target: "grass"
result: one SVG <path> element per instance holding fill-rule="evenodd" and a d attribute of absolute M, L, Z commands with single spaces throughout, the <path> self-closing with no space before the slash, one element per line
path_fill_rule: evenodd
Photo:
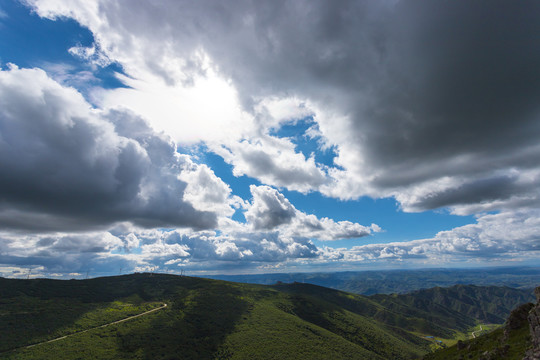
<path fill-rule="evenodd" d="M 292 314 L 280 310 L 273 301 L 262 301 L 254 305 L 247 317 L 237 325 L 234 332 L 227 337 L 218 352 L 218 357 L 230 359 L 348 359 L 352 358 L 363 359 L 385 359 L 357 345 L 324 328 L 305 321 Z"/>
<path fill-rule="evenodd" d="M 26 348 L 0 353 L 0 359 L 303 359 L 415 359 L 429 352 L 433 343 L 422 337 L 433 334 L 431 330 L 444 334 L 464 335 L 435 322 L 453 315 L 449 310 L 428 313 L 394 300 L 379 301 L 375 298 L 351 294 L 308 284 L 285 284 L 272 286 L 252 285 L 160 274 L 134 274 L 134 275 L 77 281 L 0 279 L 0 287 L 4 290 L 0 295 L 0 352 L 75 333 L 67 338 Z M 128 321 L 101 328 L 94 327 L 140 313 L 161 306 L 164 302 L 168 307 Z M 464 323 L 476 322 L 468 318 Z M 450 343 L 449 336 L 442 341 Z M 93 329 L 83 333 L 76 332 Z"/>
<path fill-rule="evenodd" d="M 70 335 L 142 313 L 163 305 L 157 302 L 145 302 L 137 304 L 120 300 L 109 303 L 86 304 L 49 300 L 43 301 L 19 298 L 15 298 L 11 304 L 3 306 L 3 313 L 0 317 L 0 330 L 3 336 L 0 346 L 0 352 L 48 341 L 63 336 Z"/>
<path fill-rule="evenodd" d="M 489 325 L 491 330 L 484 333 L 476 338 L 464 341 L 463 347 L 459 350 L 457 344 L 442 350 L 436 351 L 430 354 L 424 356 L 423 360 L 460 360 L 469 359 L 473 360 L 488 359 L 520 360 L 523 359 L 525 352 L 530 346 L 530 337 L 528 324 L 524 324 L 520 328 L 509 332 L 509 337 L 504 336 L 504 327 L 493 325 Z"/>

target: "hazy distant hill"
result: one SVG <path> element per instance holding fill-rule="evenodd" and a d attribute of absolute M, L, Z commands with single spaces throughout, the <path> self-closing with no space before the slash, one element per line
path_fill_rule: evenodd
<path fill-rule="evenodd" d="M 406 293 L 416 290 L 437 287 L 447 287 L 459 284 L 469 284 L 485 286 L 495 285 L 521 289 L 535 288 L 540 282 L 540 267 L 494 267 L 490 268 L 458 269 L 431 269 L 397 270 L 357 271 L 322 273 L 287 273 L 240 275 L 218 275 L 206 276 L 210 278 L 238 282 L 274 285 L 277 281 L 286 282 L 304 282 L 365 295 L 399 293 Z"/>
<path fill-rule="evenodd" d="M 482 313 L 472 309 L 510 309 L 527 296 L 527 291 L 491 288 L 469 290 L 465 287 L 445 293 L 453 299 L 473 291 L 483 296 L 480 302 L 468 308 L 438 304 L 436 300 L 442 290 L 434 289 L 421 294 L 418 301 L 428 301 L 434 304 L 428 311 L 419 307 L 413 297 L 382 296 L 370 297 L 356 295 L 314 285 L 298 283 L 263 286 L 160 274 L 135 274 L 123 276 L 69 281 L 41 279 L 33 280 L 0 279 L 0 353 L 2 359 L 312 359 L 415 359 L 428 352 L 431 344 L 423 335 L 452 336 L 455 329 L 464 329 L 475 322 L 474 316 Z M 153 309 L 154 312 L 118 324 L 100 328 L 96 327 Z M 83 331 L 60 340 L 13 351 L 8 350 Z"/>

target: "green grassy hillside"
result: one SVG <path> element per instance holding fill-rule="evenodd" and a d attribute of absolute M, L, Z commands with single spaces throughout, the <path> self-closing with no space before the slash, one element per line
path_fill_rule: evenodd
<path fill-rule="evenodd" d="M 420 290 L 408 294 L 396 295 L 372 295 L 372 299 L 389 309 L 402 314 L 413 314 L 419 312 L 425 313 L 420 316 L 436 323 L 443 323 L 450 328 L 464 332 L 478 321 L 489 324 L 503 324 L 512 309 L 521 304 L 534 301 L 533 290 L 519 290 L 506 287 L 463 285 L 456 285 L 448 288 L 436 288 Z"/>
<path fill-rule="evenodd" d="M 465 359 L 480 360 L 492 360 L 496 359 L 505 360 L 522 360 L 527 349 L 531 347 L 529 324 L 527 320 L 527 316 L 533 305 L 530 303 L 521 305 L 512 312 L 504 327 L 501 327 L 493 331 L 470 340 L 460 342 L 454 346 L 425 355 L 422 360 L 461 360 Z"/>
<path fill-rule="evenodd" d="M 123 276 L 69 281 L 43 279 L 29 280 L 0 279 L 0 359 L 297 359 L 414 359 L 428 353 L 431 343 L 422 336 L 442 334 L 452 337 L 455 324 L 448 324 L 448 318 L 459 317 L 464 326 L 476 320 L 444 307 L 427 312 L 402 302 L 397 306 L 388 299 L 355 295 L 309 284 L 253 285 L 161 274 L 136 274 Z M 157 310 L 127 321 L 104 327 L 99 326 L 153 309 Z M 42 343 L 66 335 L 63 339 Z"/>

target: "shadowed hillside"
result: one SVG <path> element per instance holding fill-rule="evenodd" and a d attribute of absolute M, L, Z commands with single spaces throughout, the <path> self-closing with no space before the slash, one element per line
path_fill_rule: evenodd
<path fill-rule="evenodd" d="M 408 294 L 398 295 L 375 295 L 371 298 L 396 312 L 407 313 L 414 309 L 418 311 L 424 311 L 440 318 L 446 317 L 445 321 L 450 321 L 452 328 L 463 330 L 475 323 L 470 323 L 470 318 L 486 323 L 502 324 L 512 309 L 518 305 L 535 300 L 531 291 L 526 291 L 504 287 L 497 287 L 493 286 L 485 287 L 470 285 L 457 285 L 447 288 L 436 288 L 420 290 Z"/>

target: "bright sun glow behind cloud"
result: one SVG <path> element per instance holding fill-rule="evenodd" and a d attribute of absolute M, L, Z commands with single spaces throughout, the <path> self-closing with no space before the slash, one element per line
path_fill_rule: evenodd
<path fill-rule="evenodd" d="M 214 143 L 225 143 L 229 141 L 238 139 L 242 134 L 251 130 L 252 124 L 252 117 L 241 109 L 237 93 L 231 82 L 221 77 L 210 67 L 206 67 L 203 74 L 197 74 L 188 82 L 176 81 L 172 84 L 168 84 L 165 80 L 150 74 L 136 80 L 118 73 L 118 78 L 129 87 L 109 90 L 102 90 L 94 94 L 99 105 L 105 108 L 126 107 L 148 119 L 152 119 L 152 125 L 159 131 L 163 131 L 174 138 L 180 145 L 190 145 L 201 142 Z"/>

